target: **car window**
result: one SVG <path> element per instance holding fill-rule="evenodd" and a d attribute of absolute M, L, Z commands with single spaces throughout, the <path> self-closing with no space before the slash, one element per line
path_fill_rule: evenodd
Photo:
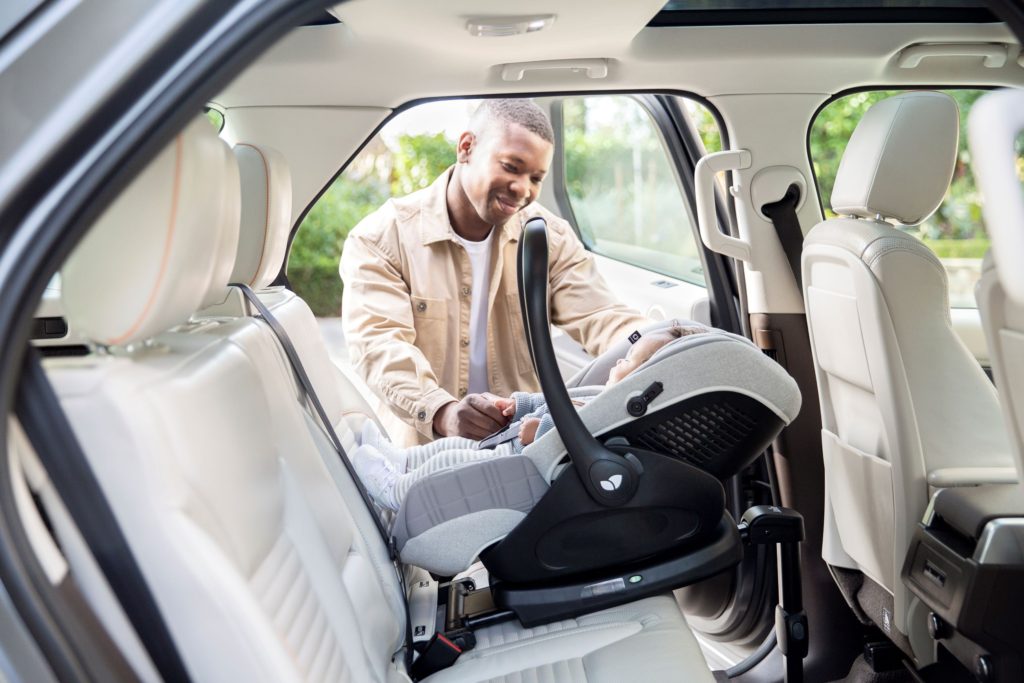
<path fill-rule="evenodd" d="M 976 308 L 974 288 L 980 276 L 982 259 L 989 246 L 989 240 L 983 225 L 981 213 L 981 198 L 975 183 L 967 147 L 966 123 L 971 107 L 986 91 L 975 89 L 943 90 L 956 100 L 960 110 L 961 127 L 957 160 L 950 188 L 938 210 L 919 226 L 909 226 L 906 230 L 921 239 L 941 260 L 948 274 L 950 305 L 954 308 Z M 837 99 L 823 108 L 812 124 L 809 139 L 810 153 L 821 199 L 827 217 L 834 217 L 829 201 L 841 157 L 848 141 L 861 117 L 874 103 L 905 91 L 861 91 Z"/>
<path fill-rule="evenodd" d="M 414 107 L 394 117 L 374 136 L 314 204 L 304 218 L 291 245 L 286 273 L 292 289 L 304 299 L 318 317 L 340 316 L 342 291 L 338 270 L 343 243 L 351 229 L 390 198 L 402 196 L 428 186 L 442 171 L 455 162 L 455 143 L 480 100 L 456 100 L 428 103 Z"/>
<path fill-rule="evenodd" d="M 680 181 L 661 134 L 650 113 L 637 98 L 626 95 L 595 95 L 565 98 L 562 102 L 562 152 L 564 156 L 565 189 L 575 226 L 587 247 L 596 253 L 695 284 L 706 285 L 693 228 L 693 221 Z M 703 143 L 713 152 L 721 148 L 720 136 L 710 112 L 691 100 L 680 98 Z"/>

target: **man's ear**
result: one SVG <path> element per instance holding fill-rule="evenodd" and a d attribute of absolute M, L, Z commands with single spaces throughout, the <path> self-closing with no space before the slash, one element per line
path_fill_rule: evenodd
<path fill-rule="evenodd" d="M 460 164 L 468 162 L 472 151 L 475 148 L 477 140 L 476 135 L 470 131 L 465 131 L 459 137 L 456 148 L 457 160 Z"/>

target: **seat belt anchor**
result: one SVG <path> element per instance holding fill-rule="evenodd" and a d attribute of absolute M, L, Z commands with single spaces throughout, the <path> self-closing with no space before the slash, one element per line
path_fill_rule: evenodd
<path fill-rule="evenodd" d="M 462 649 L 442 634 L 436 632 L 422 650 L 412 666 L 410 673 L 413 679 L 417 681 L 427 677 L 436 672 L 452 666 L 462 653 Z"/>

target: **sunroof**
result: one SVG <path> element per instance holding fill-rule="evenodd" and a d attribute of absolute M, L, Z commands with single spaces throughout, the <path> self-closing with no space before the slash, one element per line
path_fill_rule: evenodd
<path fill-rule="evenodd" d="M 978 23 L 999 21 L 986 6 L 985 0 L 670 0 L 650 22 L 651 26 L 667 26 L 733 24 L 880 23 L 933 23 L 937 22 Z"/>

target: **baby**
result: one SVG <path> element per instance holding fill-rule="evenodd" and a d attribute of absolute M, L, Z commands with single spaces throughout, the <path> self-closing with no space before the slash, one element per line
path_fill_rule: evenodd
<path fill-rule="evenodd" d="M 398 510 L 407 492 L 415 482 L 431 474 L 484 459 L 522 453 L 523 449 L 554 427 L 542 393 L 515 392 L 508 398 L 495 398 L 494 403 L 513 424 L 504 431 L 514 436 L 491 448 L 481 448 L 480 442 L 462 437 L 446 437 L 425 445 L 400 449 L 385 438 L 371 420 L 363 426 L 362 442 L 352 455 L 353 464 L 372 498 L 385 509 Z M 653 331 L 639 338 L 630 348 L 626 355 L 611 368 L 606 386 L 611 386 L 629 375 L 671 341 L 687 336 L 709 332 L 708 327 L 692 325 L 678 325 Z M 575 405 L 582 406 L 602 391 L 603 387 L 593 386 L 569 389 L 569 395 Z M 514 430 L 518 421 L 518 435 Z"/>

